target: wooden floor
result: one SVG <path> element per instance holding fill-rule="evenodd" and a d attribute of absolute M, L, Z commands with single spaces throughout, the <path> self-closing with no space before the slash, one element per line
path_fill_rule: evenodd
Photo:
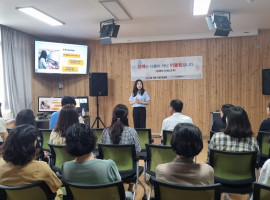
<path fill-rule="evenodd" d="M 206 162 L 207 154 L 207 150 L 208 146 L 207 139 L 204 139 L 204 147 L 202 151 L 197 157 L 197 162 L 200 163 L 204 163 Z M 247 200 L 249 199 L 249 195 L 245 195 L 229 194 L 229 195 L 232 200 Z M 137 188 L 136 200 L 141 200 L 143 196 L 143 189 L 139 184 Z M 149 186 L 144 182 L 143 173 L 140 177 L 140 181 L 142 182 L 146 189 L 147 195 L 149 194 Z M 154 138 L 155 142 L 153 143 L 157 144 L 160 144 L 160 138 Z M 140 166 L 143 166 L 143 161 L 140 161 Z M 127 189 L 127 186 L 124 187 Z M 221 199 L 223 200 L 223 198 Z M 153 194 L 152 195 L 153 197 Z"/>

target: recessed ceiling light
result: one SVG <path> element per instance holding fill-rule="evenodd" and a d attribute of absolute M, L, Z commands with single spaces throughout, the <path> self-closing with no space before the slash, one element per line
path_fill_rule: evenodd
<path fill-rule="evenodd" d="M 193 9 L 193 15 L 206 15 L 208 12 L 211 0 L 194 0 Z"/>
<path fill-rule="evenodd" d="M 39 20 L 52 26 L 60 26 L 65 24 L 61 22 L 60 21 L 55 19 L 56 18 L 51 17 L 44 13 L 40 11 L 33 7 L 17 7 L 19 8 L 15 8 L 18 10 L 25 13 L 26 14 L 35 18 Z"/>

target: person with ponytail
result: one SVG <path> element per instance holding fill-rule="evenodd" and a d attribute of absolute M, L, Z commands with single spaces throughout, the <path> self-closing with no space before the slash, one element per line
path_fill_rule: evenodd
<path fill-rule="evenodd" d="M 133 128 L 129 127 L 128 118 L 128 109 L 125 105 L 121 104 L 117 104 L 113 110 L 113 112 L 111 126 L 104 129 L 101 140 L 101 143 L 108 144 L 135 144 L 135 146 L 137 154 L 141 151 L 141 148 L 139 142 L 138 136 L 136 130 Z"/>

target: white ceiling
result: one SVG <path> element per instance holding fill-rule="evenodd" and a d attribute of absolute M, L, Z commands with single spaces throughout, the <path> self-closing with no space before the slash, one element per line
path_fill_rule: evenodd
<path fill-rule="evenodd" d="M 99 39 L 99 23 L 104 20 L 111 19 L 111 14 L 95 0 L 0 0 L 0 24 L 2 24 L 37 36 L 46 37 L 77 39 Z M 126 21 L 118 21 L 120 28 L 116 42 L 134 42 L 160 40 L 199 38 L 213 37 L 213 32 L 209 31 L 208 27 L 205 20 L 205 16 L 192 16 L 193 0 L 118 0 L 133 19 Z M 256 34 L 258 29 L 270 29 L 270 0 L 255 0 L 251 4 L 245 0 L 212 0 L 209 11 L 209 15 L 214 10 L 231 11 L 231 24 L 233 31 L 230 35 L 241 35 Z M 16 10 L 15 7 L 33 6 L 42 11 L 65 23 L 65 26 L 54 27 L 47 25 Z"/>

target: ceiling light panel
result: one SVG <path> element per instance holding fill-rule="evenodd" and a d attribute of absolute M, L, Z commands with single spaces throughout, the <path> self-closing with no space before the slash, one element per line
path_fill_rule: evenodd
<path fill-rule="evenodd" d="M 111 1 L 99 1 L 99 2 L 113 17 L 117 20 L 130 20 L 132 19 L 122 6 L 118 1 L 113 0 Z"/>
<path fill-rule="evenodd" d="M 193 9 L 193 15 L 204 15 L 208 14 L 208 12 L 211 0 L 194 0 Z"/>
<path fill-rule="evenodd" d="M 44 13 L 40 11 L 33 7 L 22 7 L 20 8 L 15 8 L 18 10 L 26 14 L 39 20 L 52 26 L 60 26 L 65 24 L 61 22 L 52 17 L 51 17 Z"/>

